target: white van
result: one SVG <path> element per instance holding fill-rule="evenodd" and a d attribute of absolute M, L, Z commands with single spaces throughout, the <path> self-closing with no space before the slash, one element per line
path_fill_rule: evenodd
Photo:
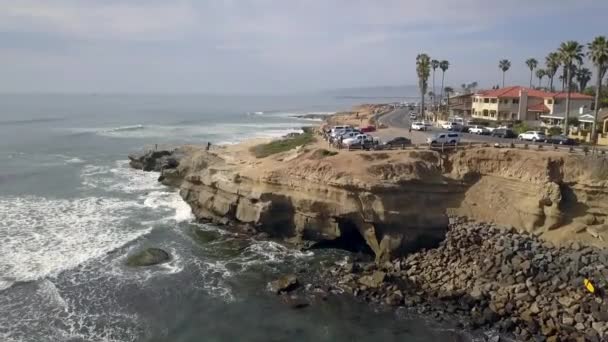
<path fill-rule="evenodd" d="M 335 137 L 339 135 L 339 133 L 343 133 L 348 131 L 352 131 L 353 130 L 352 126 L 348 125 L 344 125 L 340 126 L 334 126 L 331 130 L 330 135 L 333 137 Z"/>
<path fill-rule="evenodd" d="M 446 133 L 439 133 L 427 138 L 427 143 L 432 144 L 456 144 L 460 142 L 461 137 L 459 133 L 448 132 Z"/>

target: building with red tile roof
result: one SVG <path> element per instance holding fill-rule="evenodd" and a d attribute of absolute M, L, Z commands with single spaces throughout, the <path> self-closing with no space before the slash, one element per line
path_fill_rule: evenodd
<path fill-rule="evenodd" d="M 473 95 L 471 115 L 475 118 L 498 121 L 513 121 L 517 120 L 526 121 L 541 125 L 542 116 L 565 112 L 566 93 L 560 92 L 550 92 L 519 86 L 512 86 L 496 89 L 479 91 Z M 571 93 L 571 110 L 583 107 L 589 109 L 594 97 L 578 93 Z"/>

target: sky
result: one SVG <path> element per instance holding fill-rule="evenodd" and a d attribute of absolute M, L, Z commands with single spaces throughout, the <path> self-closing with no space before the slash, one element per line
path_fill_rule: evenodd
<path fill-rule="evenodd" d="M 439 60 L 448 60 L 451 65 L 445 76 L 447 85 L 457 87 L 462 83 L 476 81 L 484 88 L 502 82 L 498 61 L 505 58 L 511 60 L 512 66 L 507 75 L 507 83 L 525 85 L 529 83 L 529 71 L 523 61 L 532 56 L 541 61 L 564 40 L 575 40 L 586 44 L 598 35 L 608 35 L 608 0 L 517 0 L 503 1 L 481 0 L 432 0 L 418 1 L 396 0 L 0 0 L 0 92 L 157 93 L 206 93 L 239 94 L 297 93 L 339 88 L 416 84 L 415 56 L 422 51 Z"/>

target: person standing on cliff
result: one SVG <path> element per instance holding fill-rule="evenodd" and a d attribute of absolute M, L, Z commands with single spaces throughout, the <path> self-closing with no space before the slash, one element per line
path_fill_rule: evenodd
<path fill-rule="evenodd" d="M 211 146 L 211 144 L 209 141 L 207 144 L 206 151 L 209 151 Z"/>

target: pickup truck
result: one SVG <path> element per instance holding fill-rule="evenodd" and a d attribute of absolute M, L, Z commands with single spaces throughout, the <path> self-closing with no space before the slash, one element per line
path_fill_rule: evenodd
<path fill-rule="evenodd" d="M 481 135 L 488 135 L 490 134 L 490 130 L 489 130 L 484 126 L 478 125 L 474 125 L 469 128 L 469 133 Z"/>

